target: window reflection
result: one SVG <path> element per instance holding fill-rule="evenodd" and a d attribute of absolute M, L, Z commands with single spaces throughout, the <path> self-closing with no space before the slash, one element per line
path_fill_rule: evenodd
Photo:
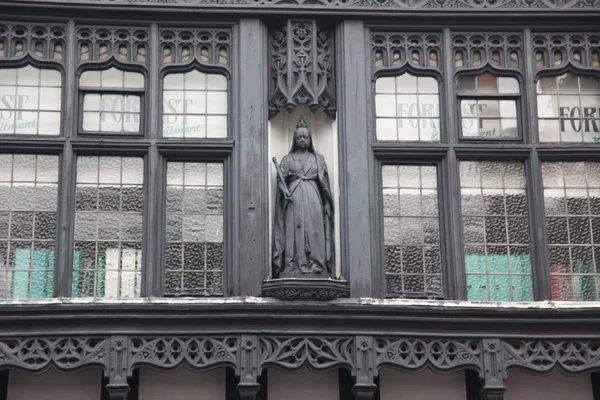
<path fill-rule="evenodd" d="M 375 97 L 376 125 L 377 139 L 383 141 L 439 141 L 440 114 L 439 107 L 438 82 L 432 77 L 418 77 L 408 74 L 404 74 L 396 77 L 385 77 L 377 79 Z"/>

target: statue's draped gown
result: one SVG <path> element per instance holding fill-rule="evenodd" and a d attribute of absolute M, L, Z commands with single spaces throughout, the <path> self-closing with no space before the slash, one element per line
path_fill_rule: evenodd
<path fill-rule="evenodd" d="M 293 201 L 286 202 L 279 189 L 276 204 L 276 217 L 274 235 L 274 261 L 276 271 L 283 271 L 287 273 L 295 272 L 299 275 L 312 272 L 313 267 L 320 267 L 324 273 L 331 272 L 331 263 L 333 251 L 332 230 L 332 215 L 333 206 L 329 185 L 326 165 L 322 156 L 316 153 L 307 152 L 303 153 L 290 153 L 282 159 L 280 167 L 285 179 Z M 325 212 L 326 206 L 331 212 Z"/>

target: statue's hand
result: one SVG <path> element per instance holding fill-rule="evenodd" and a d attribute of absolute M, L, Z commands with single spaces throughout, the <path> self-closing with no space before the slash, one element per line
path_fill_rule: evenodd
<path fill-rule="evenodd" d="M 290 194 L 288 193 L 284 193 L 284 197 L 286 201 L 293 202 L 293 200 Z"/>

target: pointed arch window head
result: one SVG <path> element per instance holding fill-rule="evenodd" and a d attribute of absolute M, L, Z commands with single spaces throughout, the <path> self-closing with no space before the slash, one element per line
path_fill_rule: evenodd
<path fill-rule="evenodd" d="M 440 142 L 440 136 L 439 85 L 436 79 L 432 77 L 419 77 L 407 73 L 394 77 L 382 77 L 377 79 L 375 87 L 375 108 L 377 141 L 425 141 Z"/>
<path fill-rule="evenodd" d="M 538 115 L 539 137 L 541 142 L 600 142 L 600 79 L 596 77 L 581 76 L 571 73 L 567 73 L 562 75 L 542 78 L 537 82 L 537 95 Z"/>
<path fill-rule="evenodd" d="M 59 71 L 47 69 L 40 69 L 30 65 L 20 68 L 10 68 L 0 69 L 0 135 L 40 135 L 56 136 L 60 135 L 60 116 L 62 99 L 61 86 L 62 79 Z"/>
<path fill-rule="evenodd" d="M 475 76 L 471 75 L 459 77 L 456 82 L 456 87 L 459 99 L 462 138 L 520 138 L 519 119 L 519 104 L 520 92 L 518 79 L 511 77 L 500 77 L 487 73 Z"/>
<path fill-rule="evenodd" d="M 79 83 L 81 93 L 82 115 L 81 132 L 85 134 L 140 134 L 142 130 L 142 114 L 141 114 L 145 84 L 144 76 L 140 73 L 123 71 L 113 67 L 107 70 L 99 71 L 86 71 L 82 73 Z"/>
<path fill-rule="evenodd" d="M 226 138 L 228 130 L 228 88 L 226 76 L 218 74 L 207 74 L 194 70 L 186 73 L 173 73 L 165 76 L 163 87 L 163 121 L 162 136 L 168 138 Z"/>

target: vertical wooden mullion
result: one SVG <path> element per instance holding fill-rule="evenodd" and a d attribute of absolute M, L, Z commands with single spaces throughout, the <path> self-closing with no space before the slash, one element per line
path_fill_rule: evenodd
<path fill-rule="evenodd" d="M 447 141 L 450 145 L 446 158 L 442 161 L 440 174 L 442 178 L 440 186 L 441 210 L 440 214 L 443 219 L 440 225 L 444 227 L 447 240 L 442 243 L 445 260 L 443 267 L 444 285 L 446 297 L 450 299 L 464 300 L 467 298 L 466 277 L 464 258 L 464 245 L 461 212 L 459 171 L 459 164 L 455 151 L 455 146 L 458 142 L 460 127 L 457 117 L 457 104 L 455 92 L 452 40 L 451 30 L 447 28 L 443 30 L 443 42 L 444 78 L 443 105 L 446 104 L 445 113 L 446 119 L 445 134 L 440 135 L 442 141 Z"/>
<path fill-rule="evenodd" d="M 160 138 L 159 107 L 162 96 L 159 92 L 160 85 L 159 80 L 159 32 L 158 25 L 155 23 L 150 26 L 149 47 L 149 60 L 150 60 L 147 92 L 149 101 L 146 109 L 148 114 L 145 118 L 148 128 L 144 135 L 153 141 L 146 156 L 145 169 L 145 191 L 144 228 L 141 296 L 146 297 L 151 296 L 156 297 L 162 295 L 162 264 L 163 244 L 162 240 L 164 227 L 162 215 L 163 183 L 163 175 L 162 160 L 155 144 L 155 139 Z"/>
<path fill-rule="evenodd" d="M 61 116 L 62 120 L 63 132 L 66 142 L 60 157 L 59 180 L 59 191 L 57 213 L 57 233 L 55 257 L 56 261 L 54 279 L 54 297 L 68 297 L 72 295 L 71 285 L 72 281 L 72 265 L 73 257 L 75 193 L 76 159 L 71 143 L 71 139 L 76 136 L 77 123 L 78 119 L 76 103 L 77 77 L 76 71 L 77 65 L 77 51 L 76 26 L 74 20 L 68 21 L 65 48 L 66 57 L 65 70 L 63 82 L 64 100 Z"/>
<path fill-rule="evenodd" d="M 550 300 L 552 296 L 550 282 L 546 224 L 545 224 L 542 167 L 535 145 L 527 163 L 527 192 L 529 207 L 529 228 L 531 259 L 535 300 Z M 522 95 L 524 117 L 523 126 L 525 143 L 539 144 L 537 113 L 537 95 L 535 83 L 535 60 L 531 30 L 526 28 L 523 33 L 524 41 L 525 91 Z"/>

